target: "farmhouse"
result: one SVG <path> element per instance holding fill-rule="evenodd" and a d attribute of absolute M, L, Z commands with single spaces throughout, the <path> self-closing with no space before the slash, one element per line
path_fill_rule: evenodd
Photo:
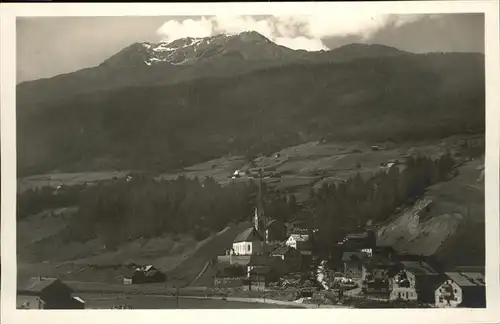
<path fill-rule="evenodd" d="M 366 294 L 381 294 L 388 297 L 390 290 L 390 280 L 396 273 L 396 264 L 391 260 L 381 255 L 375 255 L 363 264 L 364 269 L 362 271 L 362 291 Z"/>
<path fill-rule="evenodd" d="M 308 234 L 291 234 L 287 240 L 285 244 L 290 247 L 300 251 L 303 250 L 309 251 L 311 249 L 310 238 Z"/>
<path fill-rule="evenodd" d="M 158 270 L 158 269 L 151 265 L 147 265 L 147 266 L 136 268 L 131 278 L 125 278 L 123 283 L 130 284 L 138 284 L 149 283 L 166 282 L 166 275 Z"/>
<path fill-rule="evenodd" d="M 404 268 L 393 274 L 389 273 L 389 300 L 417 300 L 416 284 L 416 280 L 415 275 L 411 272 Z"/>
<path fill-rule="evenodd" d="M 80 298 L 71 296 L 73 292 L 72 289 L 56 278 L 48 278 L 38 277 L 29 279 L 28 281 L 18 287 L 17 292 L 17 308 L 22 309 L 85 309 L 85 303 Z"/>
<path fill-rule="evenodd" d="M 401 261 L 402 266 L 415 277 L 415 290 L 419 301 L 428 304 L 438 307 L 445 307 L 442 301 L 446 301 L 448 297 L 445 297 L 439 292 L 446 280 L 446 276 L 443 274 L 437 271 L 425 261 L 419 260 L 409 260 L 405 261 Z"/>
<path fill-rule="evenodd" d="M 451 288 L 453 288 L 453 294 L 454 300 L 459 307 L 479 308 L 486 307 L 485 282 L 484 277 L 481 273 L 469 272 L 446 272 L 447 277 L 451 280 L 446 281 L 448 285 L 444 291 L 449 293 Z"/>

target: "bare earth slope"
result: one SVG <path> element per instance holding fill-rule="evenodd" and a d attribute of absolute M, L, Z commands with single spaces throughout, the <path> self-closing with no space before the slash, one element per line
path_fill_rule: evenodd
<path fill-rule="evenodd" d="M 485 157 L 466 163 L 460 167 L 458 176 L 447 182 L 440 183 L 429 188 L 424 198 L 412 207 L 404 211 L 389 223 L 381 227 L 378 232 L 378 244 L 392 246 L 398 251 L 412 254 L 433 255 L 449 267 L 456 265 L 484 265 L 484 246 L 485 238 L 484 234 L 485 218 L 484 200 L 485 196 L 483 177 L 481 177 Z"/>

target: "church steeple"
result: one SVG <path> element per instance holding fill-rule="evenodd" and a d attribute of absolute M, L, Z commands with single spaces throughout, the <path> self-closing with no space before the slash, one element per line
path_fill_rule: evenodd
<path fill-rule="evenodd" d="M 265 233 L 266 231 L 266 220 L 264 212 L 264 205 L 262 187 L 263 189 L 262 170 L 259 170 L 259 186 L 258 193 L 256 201 L 256 206 L 254 216 L 254 226 L 258 232 L 263 236 L 261 237 L 266 237 Z"/>

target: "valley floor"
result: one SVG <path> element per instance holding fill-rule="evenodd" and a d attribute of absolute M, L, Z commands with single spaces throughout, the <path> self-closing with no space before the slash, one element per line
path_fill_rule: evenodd
<path fill-rule="evenodd" d="M 124 245 L 114 252 L 107 252 L 97 240 L 81 243 L 62 244 L 52 239 L 65 225 L 74 209 L 69 208 L 56 213 L 45 212 L 18 221 L 18 280 L 33 276 L 55 276 L 64 280 L 122 284 L 123 277 L 132 270 L 122 266 L 127 263 L 154 264 L 171 278 L 182 281 L 184 285 L 191 284 L 209 260 L 224 251 L 242 229 L 248 227 L 247 222 L 231 226 L 220 233 L 199 242 L 188 236 L 174 238 L 169 236 L 134 241 Z M 416 205 L 396 215 L 380 226 L 378 233 L 379 245 L 391 245 L 401 251 L 419 254 L 436 255 L 451 265 L 484 265 L 484 183 L 480 180 L 485 157 L 467 162 L 460 167 L 458 176 L 448 182 L 435 185 L 429 188 L 424 198 Z M 266 181 L 273 186 L 290 190 L 300 199 L 305 199 L 311 186 L 318 186 L 327 181 L 341 181 L 359 173 L 366 176 L 384 168 L 383 164 L 395 159 L 404 160 L 405 155 L 417 152 L 437 157 L 448 149 L 453 150 L 462 138 L 458 137 L 432 143 L 424 143 L 419 146 L 400 146 L 388 145 L 382 150 L 374 150 L 366 144 L 354 143 L 347 145 L 310 143 L 282 150 L 273 156 L 256 160 L 256 166 L 273 173 Z M 241 158 L 222 158 L 187 168 L 184 173 L 189 176 L 214 176 L 219 182 L 227 181 L 234 170 L 244 168 L 246 164 Z M 62 176 L 34 177 L 21 180 L 24 188 L 55 183 L 59 184 L 69 179 L 73 182 L 84 181 L 85 176 L 71 177 L 66 174 Z M 432 204 L 431 212 L 424 215 L 421 211 L 428 204 Z M 211 284 L 200 277 L 196 284 L 203 285 Z M 159 177 L 176 177 L 175 173 Z M 92 179 L 103 179 L 93 174 Z"/>

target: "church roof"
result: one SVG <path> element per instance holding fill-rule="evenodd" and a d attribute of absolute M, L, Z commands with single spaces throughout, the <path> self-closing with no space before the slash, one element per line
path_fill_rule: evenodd
<path fill-rule="evenodd" d="M 233 243 L 243 242 L 250 241 L 258 240 L 262 241 L 264 240 L 262 237 L 254 227 L 252 227 L 245 230 L 239 234 L 237 236 L 234 240 Z"/>

